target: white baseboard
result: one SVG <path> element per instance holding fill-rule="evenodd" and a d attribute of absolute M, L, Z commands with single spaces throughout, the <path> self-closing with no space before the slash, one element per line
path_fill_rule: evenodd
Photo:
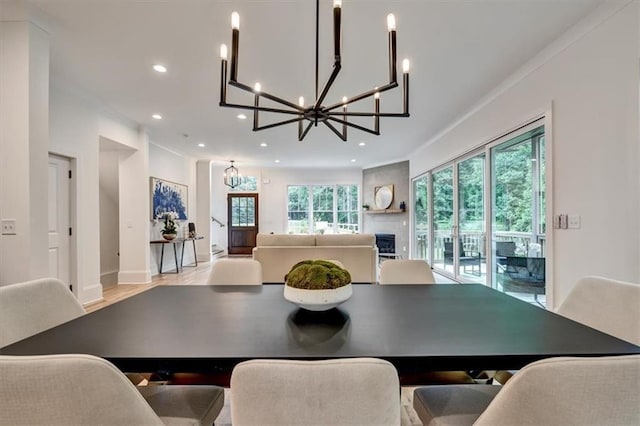
<path fill-rule="evenodd" d="M 102 282 L 103 288 L 111 287 L 114 286 L 118 284 L 118 272 L 116 269 L 115 271 L 107 272 L 101 274 L 100 279 L 101 284 Z"/>
<path fill-rule="evenodd" d="M 118 274 L 118 284 L 142 284 L 151 282 L 151 271 L 147 270 L 145 271 L 120 271 Z"/>
<path fill-rule="evenodd" d="M 102 294 L 103 289 L 102 284 L 98 283 L 93 285 L 84 287 L 82 288 L 78 288 L 78 299 L 81 304 L 86 304 L 102 300 L 103 298 L 103 292 Z"/>

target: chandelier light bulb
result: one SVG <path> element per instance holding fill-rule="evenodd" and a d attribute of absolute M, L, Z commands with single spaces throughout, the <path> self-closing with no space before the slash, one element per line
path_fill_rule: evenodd
<path fill-rule="evenodd" d="M 395 16 L 391 13 L 387 15 L 387 21 L 388 31 L 395 31 L 396 29 L 396 25 Z"/>
<path fill-rule="evenodd" d="M 410 69 L 410 62 L 408 59 L 404 59 L 402 63 L 403 73 L 408 73 Z"/>
<path fill-rule="evenodd" d="M 239 29 L 239 24 L 240 20 L 239 15 L 236 11 L 233 11 L 231 17 L 231 23 L 232 29 Z"/>
<path fill-rule="evenodd" d="M 333 7 L 336 8 L 336 7 L 341 8 L 342 4 L 342 0 L 334 0 L 333 3 Z"/>
<path fill-rule="evenodd" d="M 347 104 L 347 102 L 348 98 L 345 96 L 343 96 L 342 100 L 343 104 Z"/>
<path fill-rule="evenodd" d="M 228 52 L 227 47 L 224 43 L 220 47 L 220 55 L 221 59 L 226 60 L 227 60 L 227 56 Z"/>
<path fill-rule="evenodd" d="M 258 82 L 256 82 L 254 86 L 254 91 L 258 93 L 261 91 L 261 84 Z"/>
<path fill-rule="evenodd" d="M 377 91 L 374 95 L 374 99 L 379 99 L 380 97 L 379 91 L 378 93 Z"/>
<path fill-rule="evenodd" d="M 298 104 L 300 107 L 304 107 L 305 103 L 304 102 L 304 97 L 302 96 L 300 96 L 298 100 Z"/>

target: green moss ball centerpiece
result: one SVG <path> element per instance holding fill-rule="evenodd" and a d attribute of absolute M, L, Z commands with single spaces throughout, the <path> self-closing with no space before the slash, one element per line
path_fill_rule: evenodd
<path fill-rule="evenodd" d="M 351 277 L 348 271 L 335 263 L 325 260 L 304 260 L 294 265 L 285 277 L 284 295 L 285 299 L 307 310 L 318 311 L 328 310 L 347 300 L 352 295 L 351 282 Z"/>

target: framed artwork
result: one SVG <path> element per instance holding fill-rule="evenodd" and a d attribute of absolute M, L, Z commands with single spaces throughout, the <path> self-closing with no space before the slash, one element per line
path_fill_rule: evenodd
<path fill-rule="evenodd" d="M 165 213 L 170 212 L 174 212 L 178 215 L 178 220 L 187 220 L 188 190 L 188 186 L 154 177 L 150 177 L 151 207 L 151 220 L 160 218 Z"/>

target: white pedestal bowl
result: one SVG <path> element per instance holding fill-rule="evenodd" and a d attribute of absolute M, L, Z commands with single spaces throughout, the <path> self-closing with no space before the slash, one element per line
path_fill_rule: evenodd
<path fill-rule="evenodd" d="M 350 284 L 334 289 L 327 289 L 313 290 L 294 288 L 285 284 L 284 289 L 284 298 L 289 301 L 295 304 L 301 308 L 313 311 L 323 311 L 331 309 L 337 306 L 350 298 L 352 294 L 352 285 Z"/>

